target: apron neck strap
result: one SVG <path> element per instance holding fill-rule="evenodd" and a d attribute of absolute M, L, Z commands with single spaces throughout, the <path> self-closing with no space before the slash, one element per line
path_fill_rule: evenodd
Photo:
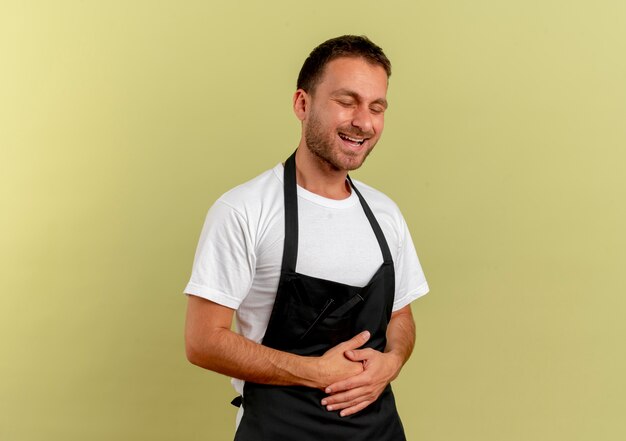
<path fill-rule="evenodd" d="M 388 245 L 381 227 L 380 226 L 369 206 L 358 189 L 357 189 L 349 175 L 348 174 L 347 178 L 352 188 L 356 193 L 358 197 L 362 207 L 371 226 L 374 232 L 380 247 L 383 257 L 384 263 L 392 263 L 392 257 Z"/>
<path fill-rule="evenodd" d="M 284 184 L 285 224 L 285 235 L 282 265 L 281 272 L 295 273 L 297 259 L 298 243 L 298 214 L 297 191 L 296 175 L 295 152 L 286 160 L 284 168 Z"/>
<path fill-rule="evenodd" d="M 282 272 L 295 273 L 298 250 L 298 211 L 297 192 L 296 173 L 295 152 L 286 160 L 284 168 L 284 179 L 285 227 L 285 235 L 282 265 Z M 373 213 L 360 192 L 354 185 L 350 177 L 351 176 L 347 176 L 348 182 L 357 195 L 366 216 L 372 228 L 380 247 L 384 263 L 392 263 L 392 257 L 386 240 L 383 232 Z"/>

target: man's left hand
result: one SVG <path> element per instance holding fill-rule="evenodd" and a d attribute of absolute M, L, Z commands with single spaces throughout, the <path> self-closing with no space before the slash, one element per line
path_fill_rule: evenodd
<path fill-rule="evenodd" d="M 383 353 L 370 348 L 346 351 L 344 356 L 352 361 L 362 361 L 365 370 L 357 375 L 330 385 L 324 391 L 330 395 L 320 402 L 330 411 L 340 410 L 340 416 L 347 416 L 357 413 L 375 401 L 390 382 L 397 377 L 403 364 L 403 359 L 392 352 Z"/>

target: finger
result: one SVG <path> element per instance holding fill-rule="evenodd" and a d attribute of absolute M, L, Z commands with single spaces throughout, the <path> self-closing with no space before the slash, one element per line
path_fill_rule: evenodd
<path fill-rule="evenodd" d="M 345 409 L 340 412 L 340 416 L 342 417 L 346 417 L 347 416 L 352 415 L 362 410 L 373 402 L 374 401 L 364 401 L 356 405 Z"/>
<path fill-rule="evenodd" d="M 339 410 L 354 406 L 364 401 L 373 401 L 375 394 L 370 390 L 366 388 L 361 388 L 328 397 L 322 400 L 322 404 L 325 405 L 327 410 L 332 411 Z"/>
<path fill-rule="evenodd" d="M 327 410 L 338 410 L 355 405 L 364 400 L 373 398 L 366 388 L 362 387 L 326 397 L 321 400 L 321 404 L 327 408 Z"/>
<path fill-rule="evenodd" d="M 372 353 L 374 350 L 370 348 L 365 348 L 367 349 L 355 350 L 348 350 L 344 352 L 344 354 L 349 360 L 354 361 L 363 361 L 368 359 L 372 357 Z"/>
<path fill-rule="evenodd" d="M 325 388 L 325 393 L 330 394 L 336 394 L 340 392 L 353 389 L 364 386 L 370 383 L 371 381 L 369 372 L 364 371 L 362 373 L 341 381 L 332 384 Z"/>
<path fill-rule="evenodd" d="M 363 331 L 355 336 L 349 340 L 340 344 L 346 350 L 351 350 L 356 349 L 362 346 L 369 340 L 370 336 L 369 331 Z"/>

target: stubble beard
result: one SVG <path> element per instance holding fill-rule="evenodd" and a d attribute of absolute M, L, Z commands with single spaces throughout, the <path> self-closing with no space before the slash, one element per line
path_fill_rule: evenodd
<path fill-rule="evenodd" d="M 343 170 L 350 171 L 358 169 L 363 163 L 375 145 L 375 142 L 362 152 L 345 151 L 337 146 L 336 133 L 326 135 L 323 129 L 320 120 L 313 113 L 305 129 L 305 139 L 307 147 L 320 161 L 336 171 Z M 362 132 L 353 130 L 355 128 L 340 128 L 339 131 L 346 134 L 350 134 L 358 137 L 363 136 L 367 137 Z M 365 142 L 371 142 L 370 140 Z"/>

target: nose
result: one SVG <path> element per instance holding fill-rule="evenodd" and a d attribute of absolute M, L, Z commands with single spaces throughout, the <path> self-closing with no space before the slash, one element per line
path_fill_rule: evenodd
<path fill-rule="evenodd" d="M 352 122 L 352 126 L 358 129 L 365 134 L 373 134 L 373 124 L 371 112 L 367 106 L 357 106 L 354 111 Z"/>

